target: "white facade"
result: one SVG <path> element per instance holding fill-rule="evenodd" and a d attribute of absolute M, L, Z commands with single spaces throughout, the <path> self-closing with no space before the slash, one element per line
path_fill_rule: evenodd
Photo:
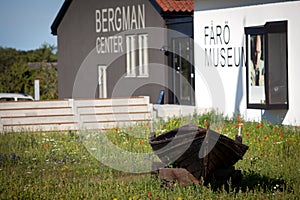
<path fill-rule="evenodd" d="M 215 109 L 229 116 L 239 113 L 248 120 L 255 120 L 259 121 L 265 119 L 271 122 L 292 125 L 300 125 L 300 69 L 299 65 L 300 53 L 300 1 L 293 1 L 252 5 L 240 5 L 240 1 L 230 1 L 231 6 L 221 9 L 217 5 L 221 1 L 214 1 L 195 0 L 194 27 L 195 51 L 195 71 L 196 79 L 195 83 L 196 103 L 196 107 L 207 109 Z M 244 27 L 248 27 L 261 26 L 268 22 L 282 21 L 287 19 L 288 28 L 287 32 L 288 58 L 288 89 L 289 109 L 285 110 L 271 110 L 251 109 L 247 108 L 246 87 L 246 68 L 245 60 L 246 56 L 245 35 Z M 216 3 L 216 9 L 212 8 L 214 2 Z M 239 5 L 234 7 L 235 2 Z"/>

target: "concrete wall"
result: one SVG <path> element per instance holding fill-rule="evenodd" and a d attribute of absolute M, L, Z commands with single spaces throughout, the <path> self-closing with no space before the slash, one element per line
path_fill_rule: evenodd
<path fill-rule="evenodd" d="M 275 123 L 293 124 L 300 125 L 300 95 L 298 85 L 300 84 L 298 76 L 300 69 L 298 66 L 300 48 L 299 44 L 300 26 L 299 15 L 300 5 L 300 1 L 287 1 L 279 3 L 273 3 L 254 5 L 248 1 L 229 1 L 228 7 L 224 5 L 223 1 L 213 1 L 195 0 L 195 6 L 196 8 L 194 20 L 196 80 L 196 106 L 203 108 L 214 108 L 225 114 L 230 116 L 240 113 L 247 119 L 254 120 L 260 120 L 265 119 Z M 246 77 L 245 56 L 242 52 L 242 48 L 245 54 L 245 42 L 244 27 L 261 26 L 267 22 L 286 20 L 288 21 L 288 64 L 289 110 L 271 110 L 247 109 L 246 94 Z M 205 50 L 210 48 L 230 48 L 230 56 L 226 58 L 227 63 L 220 63 L 215 66 L 208 66 L 205 62 Z M 221 37 L 217 37 L 217 42 L 210 43 L 205 41 L 205 26 L 212 30 L 216 31 L 218 25 L 223 31 Z M 226 42 L 221 41 L 225 36 Z M 223 7 L 227 9 L 218 9 Z"/>

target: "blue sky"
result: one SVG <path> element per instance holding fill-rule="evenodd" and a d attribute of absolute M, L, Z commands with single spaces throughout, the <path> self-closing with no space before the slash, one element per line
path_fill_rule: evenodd
<path fill-rule="evenodd" d="M 30 50 L 39 48 L 43 44 L 45 43 L 57 46 L 57 38 L 51 34 L 50 27 L 63 3 L 64 0 L 0 0 L 0 47 L 9 47 L 14 48 L 20 50 Z"/>

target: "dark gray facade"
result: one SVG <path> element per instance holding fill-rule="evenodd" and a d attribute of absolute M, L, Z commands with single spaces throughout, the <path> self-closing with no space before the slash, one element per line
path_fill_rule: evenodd
<path fill-rule="evenodd" d="M 162 48 L 170 45 L 170 34 L 166 31 L 168 18 L 173 17 L 172 22 L 178 18 L 184 32 L 188 31 L 192 33 L 192 28 L 193 24 L 191 20 L 181 20 L 186 16 L 181 13 L 165 15 L 158 8 L 154 1 L 142 0 L 116 0 L 112 1 L 104 0 L 66 0 L 51 27 L 52 33 L 58 37 L 58 88 L 59 98 L 74 98 L 125 97 L 142 95 L 149 96 L 152 103 L 156 103 L 159 96 L 160 91 L 165 91 L 164 103 L 175 103 L 173 94 L 174 82 L 170 81 L 172 78 L 172 59 Z M 143 45 L 144 40 L 147 41 L 147 60 L 141 59 L 145 52 L 138 50 Z M 137 70 L 137 74 L 128 74 L 131 58 L 137 67 L 132 69 Z M 139 68 L 139 62 L 147 62 L 148 65 L 147 72 L 141 75 L 141 71 L 146 70 L 143 68 Z M 135 42 L 133 46 L 135 53 L 131 54 L 126 45 L 133 44 L 130 42 Z M 134 40 L 130 40 L 130 35 L 134 35 Z M 143 39 L 143 34 L 148 37 Z M 194 104 L 190 102 L 183 104 Z M 186 37 L 179 34 L 179 37 Z M 104 67 L 104 71 L 100 70 Z M 101 84 L 104 80 L 105 84 Z"/>

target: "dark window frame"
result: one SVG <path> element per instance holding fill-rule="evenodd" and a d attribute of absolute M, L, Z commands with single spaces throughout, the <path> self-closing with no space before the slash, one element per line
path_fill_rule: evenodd
<path fill-rule="evenodd" d="M 264 26 L 246 27 L 245 26 L 246 46 L 246 88 L 247 108 L 254 109 L 263 109 L 267 110 L 276 109 L 289 109 L 289 99 L 288 90 L 289 92 L 288 83 L 288 30 L 287 21 L 276 21 L 274 22 L 267 22 Z M 269 48 L 268 50 L 269 44 L 268 45 L 269 38 L 269 34 L 273 33 L 285 33 L 285 43 L 286 47 L 285 52 L 285 79 L 284 86 L 286 86 L 286 92 L 284 93 L 284 97 L 281 97 L 287 101 L 283 101 L 280 103 L 272 103 L 270 100 L 271 92 L 270 81 L 272 79 L 270 71 L 272 70 L 269 65 L 270 61 L 269 56 Z M 263 35 L 263 41 L 264 47 L 263 45 L 264 65 L 264 71 L 265 69 L 264 78 L 264 86 L 265 102 L 260 103 L 256 103 L 250 102 L 250 96 L 249 98 L 250 88 L 250 84 L 249 80 L 250 80 L 249 76 L 252 75 L 248 72 L 250 71 L 249 66 L 251 61 L 249 57 L 249 45 L 248 37 L 252 35 Z"/>

